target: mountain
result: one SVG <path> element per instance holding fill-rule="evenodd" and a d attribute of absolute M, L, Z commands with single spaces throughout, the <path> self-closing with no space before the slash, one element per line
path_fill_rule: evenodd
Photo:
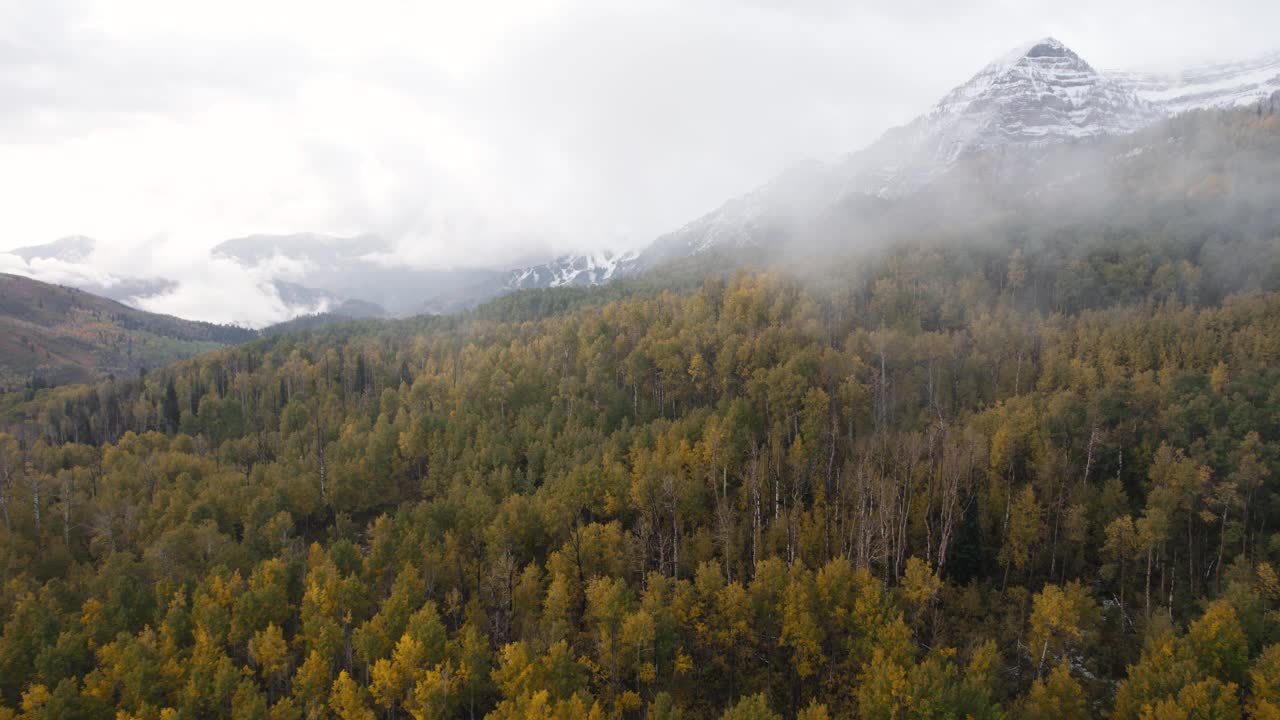
<path fill-rule="evenodd" d="M 325 266 L 361 260 L 368 256 L 389 250 L 388 244 L 376 236 L 366 235 L 350 237 L 340 237 L 311 233 L 300 233 L 285 235 L 253 235 L 227 240 L 214 247 L 212 255 L 230 258 L 247 265 L 253 265 L 278 257 Z"/>
<path fill-rule="evenodd" d="M 926 187 L 959 164 L 984 157 L 999 165 L 1002 156 L 1027 148 L 1076 143 L 1093 138 L 1128 134 L 1189 110 L 1238 106 L 1267 102 L 1280 87 L 1280 53 L 1242 62 L 1191 69 L 1175 75 L 1098 70 L 1054 37 L 1028 42 L 995 60 L 907 125 L 889 130 L 871 146 L 831 162 L 808 162 L 662 237 L 617 268 L 611 277 L 629 277 L 674 259 L 712 251 L 780 245 L 817 217 L 841 206 L 874 204 L 871 198 L 896 198 Z"/>
<path fill-rule="evenodd" d="M 5 253 L 21 259 L 33 275 L 44 275 L 43 269 L 56 268 L 55 275 L 58 282 L 104 297 L 128 304 L 139 299 L 157 296 L 173 290 L 178 285 L 175 281 L 163 278 L 115 277 L 94 266 L 92 257 L 97 248 L 97 242 L 92 238 L 81 235 L 72 235 L 45 244 L 26 246 L 10 250 Z"/>
<path fill-rule="evenodd" d="M 29 382 L 44 385 L 94 381 L 108 376 L 134 376 L 142 369 L 158 367 L 200 353 L 253 339 L 258 333 L 248 329 L 197 322 L 144 312 L 78 289 L 44 283 L 21 276 L 0 274 L 0 388 L 15 388 Z"/>
<path fill-rule="evenodd" d="M 1128 85 L 1099 72 L 1056 39 L 1046 38 L 1021 46 L 986 66 L 967 82 L 949 92 L 929 112 L 901 128 L 892 130 L 873 146 L 847 160 L 840 170 L 855 181 L 852 188 L 879 194 L 900 194 L 920 186 L 963 158 L 1000 148 L 1066 142 L 1103 135 L 1128 133 L 1150 124 L 1161 116 Z"/>
<path fill-rule="evenodd" d="M 66 262 L 76 262 L 83 261 L 94 251 L 96 243 L 93 239 L 82 235 L 75 235 L 62 238 L 46 244 L 17 248 L 7 252 L 20 257 L 29 262 L 40 259 L 47 260 L 51 259 Z"/>

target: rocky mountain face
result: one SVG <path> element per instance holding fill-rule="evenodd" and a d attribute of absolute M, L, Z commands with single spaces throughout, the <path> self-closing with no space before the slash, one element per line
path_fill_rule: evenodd
<path fill-rule="evenodd" d="M 1157 110 L 1126 84 L 1096 70 L 1073 51 L 1051 37 L 1022 46 L 985 67 L 968 81 L 950 92 L 927 113 L 905 127 L 889 133 L 867 154 L 881 165 L 886 185 L 873 189 L 882 193 L 901 192 L 920 184 L 966 156 L 1005 146 L 1064 142 L 1108 134 L 1128 133 L 1149 124 L 1160 116 Z"/>

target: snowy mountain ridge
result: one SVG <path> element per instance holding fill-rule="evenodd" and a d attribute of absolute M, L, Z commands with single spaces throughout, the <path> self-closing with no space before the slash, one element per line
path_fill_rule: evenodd
<path fill-rule="evenodd" d="M 603 251 L 598 253 L 562 256 L 547 263 L 510 271 L 505 287 L 509 291 L 524 289 L 603 284 L 614 278 L 619 268 L 626 268 L 638 255 L 633 251 L 621 252 Z"/>
<path fill-rule="evenodd" d="M 984 68 L 978 74 L 943 97 L 928 114 L 915 122 L 924 125 L 927 142 L 933 142 L 937 160 L 950 163 L 972 149 L 1001 144 L 1049 142 L 1136 130 L 1154 119 L 1155 110 L 1127 85 L 1099 72 L 1055 38 L 1045 38 L 1018 48 Z"/>
<path fill-rule="evenodd" d="M 1236 107 L 1253 104 L 1280 90 L 1280 51 L 1236 62 L 1218 63 L 1187 68 L 1177 72 L 1113 71 L 1106 73 L 1118 82 L 1129 87 L 1143 100 L 1153 105 L 1165 115 L 1175 115 L 1191 110 Z"/>

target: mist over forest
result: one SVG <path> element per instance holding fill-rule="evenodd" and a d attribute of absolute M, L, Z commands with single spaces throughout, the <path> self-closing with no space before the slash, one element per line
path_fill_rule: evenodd
<path fill-rule="evenodd" d="M 922 114 L 847 152 L 798 164 L 629 249 L 558 253 L 517 232 L 505 264 L 415 265 L 402 244 L 372 232 L 251 233 L 126 271 L 100 259 L 114 246 L 82 235 L 17 248 L 0 276 L 0 718 L 300 720 L 444 719 L 543 720 L 1262 719 L 1280 717 L 1280 469 L 1280 54 L 1187 66 L 1178 72 L 1098 70 L 1063 42 L 1044 36 L 997 57 Z M 160 312 L 200 304 L 217 288 L 253 328 Z M 205 279 L 151 273 L 218 257 Z M 721 9 L 736 19 L 791 10 Z"/>

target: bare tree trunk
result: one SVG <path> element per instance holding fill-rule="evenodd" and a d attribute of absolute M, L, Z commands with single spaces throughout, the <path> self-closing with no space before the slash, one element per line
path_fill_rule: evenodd
<path fill-rule="evenodd" d="M 12 531 L 9 501 L 9 492 L 12 480 L 11 473 L 6 467 L 2 475 L 0 473 L 0 512 L 2 512 L 6 531 Z"/>
<path fill-rule="evenodd" d="M 39 473 L 30 472 L 29 477 L 32 499 L 33 515 L 35 526 L 35 533 L 39 542 L 39 537 L 42 533 L 40 489 Z"/>
<path fill-rule="evenodd" d="M 672 575 L 677 581 L 679 578 L 679 534 L 678 511 L 676 500 L 673 498 L 672 505 L 671 521 L 672 533 Z"/>
<path fill-rule="evenodd" d="M 760 487 L 759 468 L 759 451 L 758 446 L 753 445 L 751 453 L 749 478 L 753 508 L 751 575 L 754 576 L 754 571 L 760 560 L 760 538 L 762 530 L 762 504 L 763 500 Z"/>
<path fill-rule="evenodd" d="M 1216 562 L 1214 569 L 1214 575 L 1215 591 L 1220 592 L 1221 588 L 1220 575 L 1221 567 L 1224 559 L 1225 545 L 1225 531 L 1229 514 L 1229 507 L 1224 502 L 1224 506 L 1220 528 L 1220 539 Z"/>
<path fill-rule="evenodd" d="M 1194 560 L 1195 554 L 1194 549 L 1193 526 L 1192 516 L 1188 513 L 1187 524 L 1188 552 L 1188 591 L 1190 596 L 1194 597 L 1196 593 Z"/>
<path fill-rule="evenodd" d="M 1151 613 L 1151 582 L 1153 557 L 1154 547 L 1148 547 L 1147 552 L 1147 563 L 1145 587 L 1145 611 L 1148 621 Z"/>
<path fill-rule="evenodd" d="M 324 448 L 325 443 L 322 423 L 320 421 L 318 409 L 317 411 L 316 424 L 316 448 L 318 468 L 319 487 L 322 505 L 327 507 L 328 503 L 328 493 L 327 470 Z"/>
<path fill-rule="evenodd" d="M 74 489 L 71 471 L 63 471 L 62 494 L 62 511 L 64 546 L 69 553 L 71 547 L 70 538 L 71 513 L 72 497 Z"/>
<path fill-rule="evenodd" d="M 973 472 L 975 447 L 971 438 L 964 440 L 968 446 L 964 451 L 957 445 L 954 449 L 944 448 L 942 454 L 942 494 L 940 516 L 940 534 L 937 553 L 937 574 L 941 576 L 946 564 L 950 545 L 956 528 L 968 505 L 965 499 L 969 495 Z M 963 451 L 964 459 L 959 456 Z"/>
<path fill-rule="evenodd" d="M 1125 553 L 1121 552 L 1119 559 L 1119 581 L 1120 586 L 1119 593 L 1119 601 L 1118 603 L 1122 622 L 1127 619 L 1127 615 L 1125 611 L 1125 605 L 1126 573 L 1127 565 Z"/>

